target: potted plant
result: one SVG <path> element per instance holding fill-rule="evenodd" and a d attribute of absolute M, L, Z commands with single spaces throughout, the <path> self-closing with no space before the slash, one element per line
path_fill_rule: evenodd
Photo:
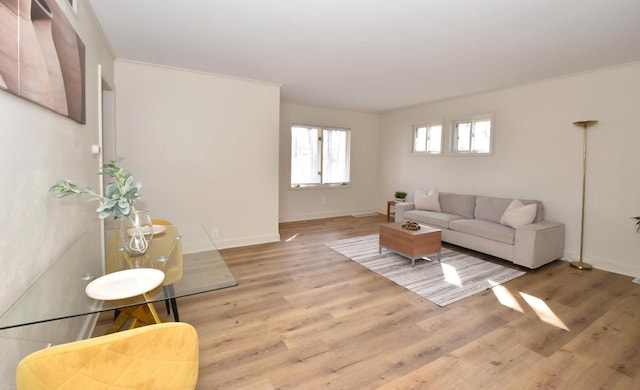
<path fill-rule="evenodd" d="M 84 195 L 90 195 L 91 197 L 88 201 L 99 201 L 100 205 L 96 210 L 99 214 L 99 218 L 102 219 L 112 215 L 117 219 L 121 216 L 127 216 L 136 210 L 133 207 L 137 199 L 141 197 L 138 192 L 141 188 L 141 184 L 134 181 L 133 177 L 129 171 L 119 166 L 123 158 L 121 157 L 102 166 L 99 174 L 114 178 L 115 182 L 108 183 L 105 187 L 105 196 L 101 196 L 89 187 L 80 187 L 69 180 L 56 180 L 56 182 L 49 190 L 49 192 L 56 192 L 58 198 L 64 197 L 75 194 L 79 196 Z"/>
<path fill-rule="evenodd" d="M 635 216 L 637 217 L 632 217 L 632 219 L 636 220 L 636 232 L 640 233 L 640 216 Z"/>
<path fill-rule="evenodd" d="M 399 202 L 404 202 L 406 198 L 407 194 L 406 192 L 398 191 L 396 191 L 394 195 L 396 201 Z"/>
<path fill-rule="evenodd" d="M 118 159 L 103 165 L 99 173 L 114 180 L 105 186 L 105 195 L 102 196 L 89 187 L 80 187 L 69 180 L 57 180 L 48 192 L 56 192 L 58 198 L 74 195 L 87 195 L 91 197 L 88 201 L 97 201 L 101 204 L 96 210 L 101 220 L 110 216 L 121 220 L 120 233 L 122 246 L 132 255 L 141 254 L 145 252 L 152 237 L 153 231 L 151 224 L 151 219 L 148 211 L 136 211 L 134 206 L 137 200 L 141 198 L 139 191 L 142 185 L 134 180 L 131 172 L 120 166 L 123 156 Z"/>

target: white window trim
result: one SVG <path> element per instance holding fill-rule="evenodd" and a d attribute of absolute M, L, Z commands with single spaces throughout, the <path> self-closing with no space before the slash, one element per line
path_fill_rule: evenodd
<path fill-rule="evenodd" d="M 325 184 L 321 183 L 317 184 L 309 184 L 293 185 L 291 182 L 291 157 L 289 160 L 289 189 L 294 191 L 303 190 L 328 189 L 345 189 L 350 188 L 353 180 L 351 177 L 351 136 L 352 130 L 349 128 L 337 126 L 310 124 L 311 123 L 304 124 L 300 122 L 293 122 L 289 124 L 289 149 L 290 147 L 289 155 L 291 155 L 291 128 L 295 126 L 306 127 L 316 127 L 321 130 L 326 129 L 343 130 L 348 132 L 348 163 L 349 175 L 350 177 L 348 182 L 338 183 L 331 183 Z"/>
<path fill-rule="evenodd" d="M 440 156 L 444 155 L 444 142 L 446 138 L 446 134 L 445 121 L 440 120 L 438 121 L 429 121 L 421 122 L 412 126 L 411 131 L 411 143 L 410 148 L 411 155 L 416 156 L 424 157 L 433 156 Z M 415 151 L 415 133 L 417 128 L 425 127 L 429 128 L 433 126 L 441 126 L 440 152 L 420 151 Z"/>
<path fill-rule="evenodd" d="M 446 120 L 447 142 L 446 155 L 449 156 L 484 157 L 493 156 L 494 150 L 494 145 L 496 133 L 495 130 L 495 122 L 493 112 L 487 113 L 461 116 L 451 117 Z M 491 132 L 489 148 L 489 152 L 465 151 L 458 151 L 454 150 L 455 140 L 455 124 L 459 122 L 471 121 L 471 122 L 481 120 L 491 120 Z"/>
<path fill-rule="evenodd" d="M 64 1 L 73 12 L 74 16 L 76 16 L 77 18 L 78 12 L 78 1 L 80 0 L 66 0 Z"/>

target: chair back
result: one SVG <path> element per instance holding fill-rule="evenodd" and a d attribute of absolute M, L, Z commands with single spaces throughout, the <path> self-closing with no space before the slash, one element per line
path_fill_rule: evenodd
<path fill-rule="evenodd" d="M 98 390 L 105 389 L 144 389 L 171 390 L 194 389 L 197 384 L 199 360 L 198 338 L 195 329 L 189 324 L 172 322 L 147 326 L 112 334 L 55 346 L 35 352 L 25 357 L 17 367 L 16 380 L 17 390 L 86 389 Z"/>

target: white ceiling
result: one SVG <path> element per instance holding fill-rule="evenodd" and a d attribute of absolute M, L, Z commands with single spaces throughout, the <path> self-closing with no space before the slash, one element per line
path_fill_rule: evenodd
<path fill-rule="evenodd" d="M 118 58 L 279 83 L 283 100 L 318 106 L 378 112 L 511 86 L 609 66 L 640 61 L 640 0 L 242 0 L 128 0 L 90 0 L 104 30 Z"/>

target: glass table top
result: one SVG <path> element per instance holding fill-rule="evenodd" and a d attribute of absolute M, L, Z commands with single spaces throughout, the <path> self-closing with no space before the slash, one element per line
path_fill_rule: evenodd
<path fill-rule="evenodd" d="M 198 224 L 166 225 L 166 230 L 153 238 L 146 253 L 139 256 L 129 256 L 118 247 L 116 234 L 107 243 L 105 260 L 103 263 L 99 230 L 88 232 L 59 257 L 52 265 L 14 304 L 9 310 L 0 317 L 0 329 L 4 329 L 112 310 L 149 302 L 157 302 L 221 289 L 238 285 L 236 281 L 202 226 Z M 146 294 L 147 300 L 141 295 L 122 300 L 108 301 L 92 299 L 85 292 L 87 285 L 103 275 L 132 268 L 154 268 L 164 272 L 165 277 L 161 285 Z"/>

